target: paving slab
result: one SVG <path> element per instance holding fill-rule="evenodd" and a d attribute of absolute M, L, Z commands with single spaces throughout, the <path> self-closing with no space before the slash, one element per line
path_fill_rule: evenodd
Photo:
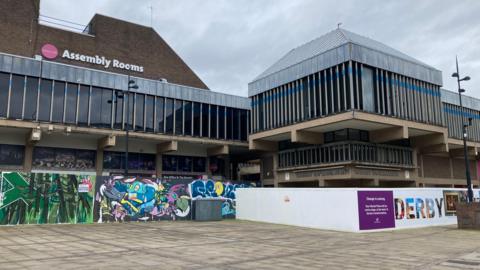
<path fill-rule="evenodd" d="M 289 226 L 233 220 L 225 220 L 220 222 L 193 222 L 189 221 L 134 223 L 116 223 L 77 225 L 34 225 L 4 226 L 0 227 L 0 269 L 234 269 L 416 269 L 480 269 L 480 231 L 459 230 L 451 226 L 368 233 L 352 233 L 328 231 Z"/>

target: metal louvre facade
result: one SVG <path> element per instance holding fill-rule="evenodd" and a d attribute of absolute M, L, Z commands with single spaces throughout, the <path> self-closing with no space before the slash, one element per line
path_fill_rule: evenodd
<path fill-rule="evenodd" d="M 467 140 L 471 141 L 480 142 L 480 111 L 467 108 L 462 109 L 457 105 L 447 103 L 443 103 L 443 108 L 445 119 L 446 124 L 448 128 L 449 137 L 461 140 L 463 139 L 462 128 L 463 123 L 468 123 L 468 118 L 472 118 L 472 126 L 467 127 Z"/>
<path fill-rule="evenodd" d="M 440 89 L 438 85 L 403 76 L 392 72 L 362 64 L 354 61 L 348 61 L 295 80 L 251 97 L 252 101 L 252 107 L 251 120 L 253 133 L 276 128 L 308 120 L 322 117 L 350 110 L 357 110 L 400 118 L 439 126 L 443 125 L 442 107 L 440 96 Z"/>
<path fill-rule="evenodd" d="M 337 29 L 317 39 L 303 45 L 293 50 L 288 53 L 249 84 L 249 95 L 250 97 L 288 83 L 297 79 L 348 61 L 358 62 L 367 65 L 377 67 L 384 70 L 432 84 L 442 86 L 442 75 L 440 71 L 408 56 L 379 42 L 342 29 Z"/>

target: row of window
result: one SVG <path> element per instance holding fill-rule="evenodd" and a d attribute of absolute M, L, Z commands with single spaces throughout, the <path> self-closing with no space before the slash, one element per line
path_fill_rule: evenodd
<path fill-rule="evenodd" d="M 437 125 L 442 125 L 442 116 L 439 86 L 406 77 L 390 72 L 376 68 L 368 67 L 356 62 L 346 62 L 283 85 L 252 97 L 252 131 L 257 132 L 329 115 L 354 109 Z"/>
<path fill-rule="evenodd" d="M 338 143 L 304 147 L 296 149 L 285 150 L 279 152 L 279 168 L 315 165 L 341 162 L 352 161 L 386 165 L 405 166 L 410 166 L 413 164 L 412 153 L 412 148 L 376 144 L 370 143 L 348 142 Z"/>
<path fill-rule="evenodd" d="M 130 93 L 124 96 L 121 91 L 44 79 L 7 73 L 0 73 L 0 117 L 12 119 L 18 119 L 45 122 L 61 123 L 102 128 L 125 129 L 128 121 L 128 128 L 136 131 L 191 136 L 205 137 L 215 139 L 237 140 L 246 141 L 248 136 L 249 126 L 249 111 L 234 108 L 181 100 L 137 93 Z"/>
<path fill-rule="evenodd" d="M 96 154 L 96 150 L 88 150 L 46 147 L 34 147 L 32 164 L 35 169 L 79 170 L 91 171 L 95 170 Z M 225 164 L 223 159 L 215 157 L 209 157 L 209 168 L 206 167 L 207 161 L 205 157 L 200 157 L 169 155 L 163 155 L 162 160 L 162 171 L 170 172 L 199 173 L 205 173 L 207 170 L 214 175 L 222 175 L 225 171 Z M 9 166 L 23 166 L 24 158 L 25 147 L 20 145 L 8 145 L 0 144 L 0 165 Z M 129 170 L 136 171 L 154 172 L 156 168 L 156 155 L 145 153 L 133 153 L 129 152 L 128 159 Z M 124 152 L 104 151 L 103 167 L 105 171 L 119 171 L 125 169 L 125 156 Z"/>

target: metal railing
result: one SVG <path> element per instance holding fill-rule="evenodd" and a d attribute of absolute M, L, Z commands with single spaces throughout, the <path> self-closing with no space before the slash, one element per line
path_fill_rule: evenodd
<path fill-rule="evenodd" d="M 413 167 L 413 150 L 408 147 L 404 147 L 362 142 L 341 142 L 337 143 L 311 146 L 294 149 L 284 150 L 279 152 L 279 168 L 287 168 L 304 166 L 317 165 L 346 162 L 353 162 L 373 164 L 389 166 L 404 167 Z"/>

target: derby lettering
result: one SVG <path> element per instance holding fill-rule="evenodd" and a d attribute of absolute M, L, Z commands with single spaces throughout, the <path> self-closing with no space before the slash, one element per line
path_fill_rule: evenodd
<path fill-rule="evenodd" d="M 438 218 L 442 217 L 443 205 L 443 198 L 434 198 L 436 199 L 428 198 L 404 198 L 406 199 L 398 198 L 394 198 L 395 214 L 395 220 L 410 219 L 426 219 L 438 217 Z M 437 216 L 436 211 L 438 214 Z"/>

